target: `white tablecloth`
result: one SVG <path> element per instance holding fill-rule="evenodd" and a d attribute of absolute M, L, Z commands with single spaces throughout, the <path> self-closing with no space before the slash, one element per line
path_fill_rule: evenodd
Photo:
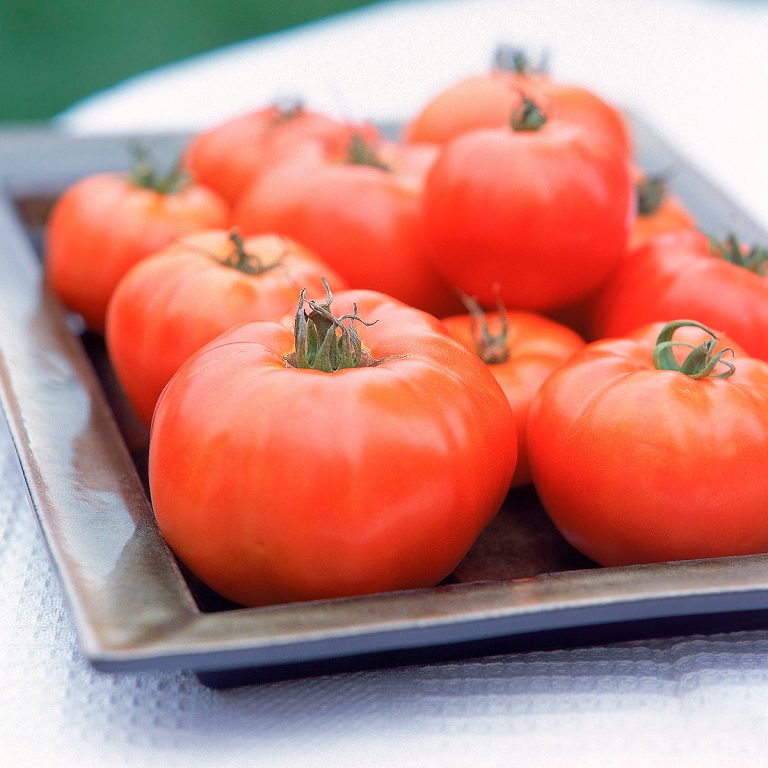
<path fill-rule="evenodd" d="M 482 766 L 486 768 L 574 768 L 615 765 L 628 768 L 762 766 L 768 749 L 768 630 L 625 643 L 601 647 L 511 654 L 465 661 L 335 675 L 218 691 L 204 688 L 191 673 L 104 674 L 93 671 L 81 656 L 61 593 L 23 487 L 17 460 L 3 426 L 0 436 L 0 731 L 1 765 L 68 768 L 161 766 L 165 768 L 315 766 L 390 768 Z"/>
<path fill-rule="evenodd" d="M 330 676 L 217 692 L 205 688 L 189 673 L 100 674 L 90 669 L 80 654 L 61 593 L 24 492 L 22 479 L 4 425 L 0 427 L 0 765 L 17 766 L 399 766 L 567 767 L 594 766 L 765 766 L 768 752 L 768 631 L 682 637 L 558 651 L 519 653 L 473 660 Z M 768 99 L 768 3 L 706 0 L 587 2 L 499 2 L 449 0 L 382 5 L 316 25 L 233 48 L 144 76 L 74 108 L 60 122 L 78 132 L 200 127 L 284 93 L 302 93 L 311 106 L 354 117 L 401 118 L 413 113 L 425 97 L 458 76 L 483 69 L 493 45 L 503 39 L 552 49 L 555 72 L 598 89 L 611 99 L 638 108 L 687 155 L 767 224 Z"/>

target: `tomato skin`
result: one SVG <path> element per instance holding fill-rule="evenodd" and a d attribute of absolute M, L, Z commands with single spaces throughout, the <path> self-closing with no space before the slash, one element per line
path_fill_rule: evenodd
<path fill-rule="evenodd" d="M 382 142 L 374 150 L 393 170 L 384 170 L 368 165 L 350 164 L 345 157 L 321 152 L 316 148 L 307 148 L 291 162 L 274 169 L 244 195 L 235 211 L 235 223 L 245 233 L 264 231 L 279 232 L 304 244 L 314 251 L 353 287 L 379 291 L 440 317 L 461 311 L 460 301 L 431 265 L 427 257 L 421 213 L 421 194 L 424 176 L 436 158 L 437 148 L 424 146 L 400 147 Z"/>
<path fill-rule="evenodd" d="M 768 365 L 760 360 L 736 357 L 736 372 L 730 379 L 694 379 L 679 372 L 654 370 L 652 360 L 653 341 L 646 339 L 608 339 L 587 345 L 547 380 L 530 409 L 528 444 L 534 482 L 543 505 L 561 532 L 575 547 L 600 564 L 611 566 L 660 561 L 750 554 L 768 551 L 768 519 L 764 513 L 768 499 L 763 460 L 768 444 Z"/>
<path fill-rule="evenodd" d="M 592 311 L 592 334 L 595 338 L 624 335 L 639 325 L 654 321 L 666 321 L 678 317 L 689 317 L 724 332 L 740 344 L 752 356 L 768 361 L 768 279 L 713 255 L 709 239 L 697 231 L 691 230 L 658 235 L 632 251 L 600 290 Z"/>
<path fill-rule="evenodd" d="M 468 131 L 505 126 L 519 101 L 518 94 L 509 88 L 500 76 L 477 75 L 462 80 L 436 95 L 404 129 L 405 141 L 444 144 Z"/>
<path fill-rule="evenodd" d="M 483 306 L 492 307 L 496 300 L 491 287 L 498 282 L 504 306 L 539 311 L 555 309 L 577 301 L 602 282 L 617 264 L 624 253 L 634 214 L 634 193 L 626 159 L 610 145 L 593 141 L 578 127 L 550 121 L 537 131 L 516 132 L 510 129 L 485 130 L 466 133 L 447 145 L 430 171 L 425 184 L 423 206 L 430 256 L 437 271 L 465 294 L 477 296 Z"/>
<path fill-rule="evenodd" d="M 226 226 L 230 215 L 227 206 L 215 193 L 200 185 L 190 185 L 178 192 L 166 194 L 138 186 L 127 175 L 110 173 L 86 177 L 68 188 L 55 205 L 46 231 L 45 252 L 46 277 L 49 285 L 67 307 L 81 315 L 90 329 L 103 334 L 108 301 L 121 278 L 133 265 L 163 247 L 176 238 L 199 230 Z"/>
<path fill-rule="evenodd" d="M 590 90 L 577 86 L 553 83 L 543 89 L 541 100 L 545 109 L 549 109 L 552 118 L 580 125 L 593 137 L 613 142 L 628 158 L 632 151 L 630 134 L 626 123 L 621 113 Z"/>
<path fill-rule="evenodd" d="M 505 393 L 514 414 L 518 441 L 518 459 L 511 485 L 515 487 L 531 483 L 531 476 L 526 443 L 528 411 L 532 400 L 547 377 L 576 351 L 584 346 L 584 342 L 577 333 L 554 321 L 540 315 L 523 311 L 506 312 L 508 357 L 504 362 L 488 364 L 489 369 Z M 476 344 L 473 336 L 471 315 L 465 314 L 446 318 L 442 321 L 451 335 L 470 351 L 476 352 Z M 486 315 L 489 328 L 498 328 L 500 324 L 499 312 Z"/>
<path fill-rule="evenodd" d="M 234 248 L 225 230 L 209 230 L 180 239 L 132 268 L 117 287 L 108 308 L 106 337 L 109 354 L 124 391 L 140 419 L 149 426 L 156 401 L 166 383 L 190 355 L 232 326 L 251 321 L 278 320 L 295 309 L 298 292 L 304 287 L 312 298 L 324 296 L 322 277 L 340 288 L 345 288 L 342 280 L 305 248 L 285 238 L 266 234 L 247 239 L 243 244 L 246 252 L 257 256 L 265 267 L 278 261 L 280 265 L 258 274 L 248 274 L 222 262 L 233 255 Z"/>
<path fill-rule="evenodd" d="M 289 111 L 284 110 L 277 106 L 269 106 L 233 118 L 195 136 L 190 142 L 184 155 L 183 162 L 195 179 L 219 193 L 233 207 L 249 185 L 255 182 L 270 166 L 283 160 L 302 143 L 315 141 L 333 148 L 348 139 L 351 128 L 325 115 L 299 107 Z M 374 132 L 372 127 L 366 126 L 365 131 Z"/>
<path fill-rule="evenodd" d="M 667 194 L 657 211 L 649 215 L 637 215 L 630 237 L 630 249 L 636 248 L 656 235 L 683 230 L 689 230 L 695 228 L 696 224 L 690 213 L 675 196 Z"/>
<path fill-rule="evenodd" d="M 542 74 L 520 74 L 502 71 L 493 71 L 484 75 L 476 75 L 462 80 L 435 96 L 405 129 L 406 141 L 444 144 L 470 130 L 507 127 L 512 111 L 519 106 L 523 94 L 539 103 L 545 112 L 554 119 L 582 126 L 592 137 L 614 143 L 628 157 L 631 151 L 629 132 L 621 113 L 588 89 L 556 82 Z"/>
<path fill-rule="evenodd" d="M 172 549 L 206 583 L 226 597 L 249 606 L 435 585 L 453 569 L 501 504 L 515 465 L 514 419 L 502 391 L 482 362 L 451 339 L 436 319 L 379 294 L 353 290 L 336 296 L 333 308 L 338 317 L 357 303 L 360 317 L 377 324 L 358 328 L 365 345 L 381 364 L 326 373 L 289 367 L 283 358 L 295 348 L 292 331 L 283 324 L 251 323 L 226 332 L 186 362 L 163 391 L 153 419 L 149 459 L 150 488 L 158 525 Z"/>

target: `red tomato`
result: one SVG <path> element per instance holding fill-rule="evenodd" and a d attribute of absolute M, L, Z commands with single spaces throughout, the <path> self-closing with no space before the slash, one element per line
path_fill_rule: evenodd
<path fill-rule="evenodd" d="M 298 292 L 305 287 L 312 297 L 324 295 L 322 277 L 343 288 L 343 281 L 306 249 L 288 239 L 272 235 L 261 235 L 242 242 L 222 229 L 199 233 L 177 241 L 154 256 L 136 265 L 118 285 L 108 309 L 106 339 L 111 360 L 128 399 L 143 422 L 149 426 L 156 401 L 165 385 L 181 364 L 195 351 L 232 326 L 250 321 L 278 320 L 294 308 Z"/>
<path fill-rule="evenodd" d="M 634 248 L 645 242 L 653 236 L 667 232 L 692 229 L 696 226 L 693 218 L 678 199 L 670 193 L 663 178 L 650 176 L 638 179 L 636 183 L 637 195 L 637 215 L 630 237 L 630 248 Z"/>
<path fill-rule="evenodd" d="M 628 130 L 621 114 L 591 91 L 577 86 L 559 83 L 539 72 L 528 72 L 523 66 L 522 71 L 508 71 L 498 67 L 487 74 L 473 76 L 457 83 L 434 97 L 414 120 L 405 129 L 406 140 L 413 142 L 429 142 L 443 144 L 468 131 L 489 128 L 501 128 L 507 125 L 512 111 L 519 107 L 524 96 L 533 99 L 555 120 L 581 125 L 594 137 L 615 142 L 627 157 L 631 150 Z"/>
<path fill-rule="evenodd" d="M 270 166 L 286 158 L 304 141 L 317 141 L 330 148 L 340 146 L 348 140 L 352 128 L 329 117 L 306 109 L 298 103 L 274 105 L 236 117 L 195 136 L 190 143 L 184 157 L 184 164 L 197 180 L 215 190 L 233 206 L 251 183 L 255 182 Z M 374 133 L 373 128 L 369 126 L 362 130 Z"/>
<path fill-rule="evenodd" d="M 450 334 L 469 350 L 475 352 L 486 363 L 507 397 L 515 417 L 518 441 L 518 460 L 511 486 L 520 486 L 531 482 L 530 468 L 527 455 L 526 438 L 528 411 L 531 401 L 546 378 L 585 343 L 573 330 L 543 316 L 523 311 L 506 312 L 502 310 L 484 315 L 476 304 L 470 313 L 447 318 L 443 321 Z"/>
<path fill-rule="evenodd" d="M 513 417 L 503 393 L 483 363 L 449 337 L 439 320 L 379 294 L 352 290 L 335 298 L 336 320 L 328 303 L 312 302 L 309 317 L 300 306 L 295 331 L 276 323 L 251 323 L 225 333 L 186 362 L 163 391 L 153 418 L 149 459 L 151 493 L 158 526 L 171 547 L 188 567 L 215 590 L 238 603 L 253 605 L 342 596 L 435 585 L 453 569 L 500 506 L 514 470 L 516 441 Z M 361 319 L 350 332 L 352 313 Z"/>
<path fill-rule="evenodd" d="M 509 128 L 482 130 L 464 134 L 447 145 L 427 176 L 424 192 L 424 211 L 430 255 L 434 265 L 448 282 L 490 308 L 495 300 L 490 287 L 499 282 L 501 299 L 507 307 L 546 311 L 567 305 L 586 295 L 608 276 L 623 255 L 634 214 L 634 198 L 627 160 L 613 145 L 594 140 L 578 126 L 547 119 L 528 101 L 525 110 L 517 111 Z"/>
<path fill-rule="evenodd" d="M 656 344 L 648 339 L 608 339 L 587 345 L 549 378 L 533 402 L 529 416 L 528 447 L 534 482 L 544 507 L 565 537 L 579 550 L 602 565 L 612 565 L 757 553 L 768 551 L 768 486 L 765 482 L 764 457 L 768 448 L 768 364 L 749 357 L 732 357 L 715 348 L 715 338 L 692 349 L 686 346 L 687 360 L 681 364 L 670 341 L 675 324 L 668 325 Z"/>
<path fill-rule="evenodd" d="M 279 232 L 307 245 L 354 287 L 379 291 L 439 316 L 460 311 L 461 302 L 437 274 L 426 257 L 421 214 L 421 192 L 424 175 L 436 157 L 437 148 L 425 146 L 400 147 L 384 142 L 372 147 L 356 135 L 342 155 L 327 152 L 318 146 L 305 146 L 292 160 L 269 173 L 245 194 L 235 212 L 235 222 L 244 233 L 267 231 Z"/>
<path fill-rule="evenodd" d="M 202 186 L 188 183 L 179 175 L 161 181 L 142 166 L 134 175 L 113 173 L 90 176 L 72 185 L 55 204 L 46 233 L 46 271 L 49 285 L 67 307 L 81 315 L 92 330 L 103 334 L 108 301 L 121 278 L 132 266 L 177 238 L 199 230 L 227 226 L 230 212 L 224 202 L 213 192 Z"/>
<path fill-rule="evenodd" d="M 676 317 L 692 317 L 711 327 L 720 329 L 744 347 L 750 355 L 768 360 L 768 279 L 761 273 L 765 252 L 755 248 L 750 256 L 735 242 L 723 248 L 713 246 L 706 236 L 693 230 L 658 235 L 632 251 L 600 291 L 593 310 L 592 327 L 594 337 L 621 336 L 643 324 L 653 321 L 667 321 Z"/>

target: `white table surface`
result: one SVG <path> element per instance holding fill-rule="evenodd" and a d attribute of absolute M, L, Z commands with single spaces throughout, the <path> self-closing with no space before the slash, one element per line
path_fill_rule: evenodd
<path fill-rule="evenodd" d="M 453 766 L 578 768 L 582 766 L 762 766 L 768 751 L 768 630 L 681 637 L 566 650 L 517 653 L 473 660 L 319 677 L 214 693 L 188 673 L 101 674 L 91 670 L 82 657 L 28 501 L 12 446 L 0 423 L 0 766 Z M 142 76 L 72 108 L 58 122 L 76 132 L 199 128 L 285 93 L 302 94 L 310 106 L 352 117 L 405 118 L 430 94 L 460 76 L 483 69 L 493 46 L 502 39 L 551 49 L 555 74 L 593 87 L 612 100 L 638 109 L 685 154 L 768 227 L 768 157 L 764 137 L 768 135 L 768 3 L 703 0 L 588 2 L 505 2 L 446 0 L 439 2 L 388 3 L 291 32 L 237 46 Z"/>

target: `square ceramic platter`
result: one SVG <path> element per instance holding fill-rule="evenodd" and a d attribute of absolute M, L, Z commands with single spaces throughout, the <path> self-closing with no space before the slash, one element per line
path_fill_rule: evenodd
<path fill-rule="evenodd" d="M 210 593 L 179 566 L 157 531 L 143 481 L 144 459 L 136 433 L 120 404 L 100 340 L 82 333 L 43 286 L 39 240 L 50 204 L 68 184 L 89 173 L 127 168 L 132 137 L 74 138 L 42 130 L 0 131 L 0 395 L 31 500 L 70 608 L 84 654 L 99 670 L 192 669 L 209 685 L 228 685 L 271 677 L 535 647 L 598 641 L 707 626 L 768 625 L 768 555 L 600 569 L 576 553 L 554 530 L 530 490 L 511 494 L 499 515 L 448 580 L 436 588 L 258 608 L 239 608 Z M 671 185 L 706 231 L 719 237 L 732 230 L 749 242 L 768 242 L 768 234 L 636 118 L 631 117 L 639 163 L 648 171 L 671 173 Z M 170 165 L 185 141 L 184 136 L 162 136 L 143 139 L 157 159 Z"/>

